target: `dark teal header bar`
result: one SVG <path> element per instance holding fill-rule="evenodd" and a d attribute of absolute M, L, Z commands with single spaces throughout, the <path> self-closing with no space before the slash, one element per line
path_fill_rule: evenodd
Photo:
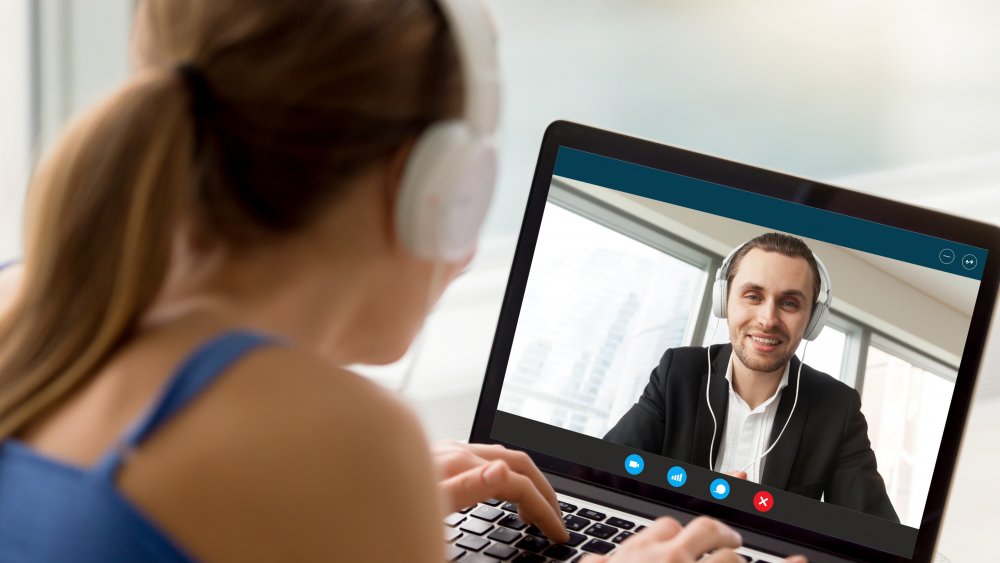
<path fill-rule="evenodd" d="M 656 200 L 862 251 L 978 280 L 982 278 L 987 254 L 987 250 L 911 231 L 742 190 L 566 147 L 559 147 L 553 174 Z"/>

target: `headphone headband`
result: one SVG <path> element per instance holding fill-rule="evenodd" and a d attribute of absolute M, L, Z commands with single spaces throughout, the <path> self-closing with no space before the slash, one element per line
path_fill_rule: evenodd
<path fill-rule="evenodd" d="M 498 61 L 495 47 L 497 40 L 494 21 L 481 0 L 437 0 L 456 44 L 462 70 L 465 95 L 464 118 L 478 135 L 487 136 L 496 131 L 500 103 Z"/>

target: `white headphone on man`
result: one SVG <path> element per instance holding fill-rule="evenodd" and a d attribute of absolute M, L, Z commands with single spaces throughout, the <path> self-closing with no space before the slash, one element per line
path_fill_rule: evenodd
<path fill-rule="evenodd" d="M 820 288 L 808 323 L 804 332 L 803 338 L 808 341 L 815 340 L 825 326 L 832 300 L 832 291 L 828 271 L 823 263 L 816 254 L 812 253 L 818 268 L 820 280 Z M 751 241 L 747 241 L 734 249 L 723 261 L 716 274 L 713 291 L 712 314 L 721 319 L 727 318 L 728 282 L 729 272 L 732 258 Z"/>
<path fill-rule="evenodd" d="M 496 179 L 497 157 L 493 136 L 497 125 L 500 99 L 495 31 L 492 20 L 482 0 L 436 0 L 448 24 L 458 51 L 464 84 L 465 102 L 463 118 L 434 123 L 418 140 L 405 166 L 395 213 L 395 224 L 399 236 L 414 255 L 431 260 L 458 261 L 471 254 L 488 211 Z"/>

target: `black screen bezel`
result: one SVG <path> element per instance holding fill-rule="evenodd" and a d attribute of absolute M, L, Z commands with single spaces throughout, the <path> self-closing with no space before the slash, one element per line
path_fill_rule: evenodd
<path fill-rule="evenodd" d="M 844 540 L 778 522 L 724 506 L 585 467 L 538 452 L 529 452 L 542 470 L 691 512 L 706 514 L 761 533 L 791 540 L 844 557 L 888 561 L 931 561 L 984 349 L 1000 278 L 1000 231 L 998 227 L 798 177 L 570 122 L 556 120 L 545 131 L 511 270 L 470 438 L 471 442 L 498 443 L 490 436 L 545 205 L 559 147 L 567 147 L 741 189 L 747 191 L 983 248 L 989 251 L 958 374 L 912 559 L 893 555 Z"/>

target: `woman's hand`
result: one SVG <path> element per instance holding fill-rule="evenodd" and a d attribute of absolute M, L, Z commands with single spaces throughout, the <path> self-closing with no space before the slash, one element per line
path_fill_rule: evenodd
<path fill-rule="evenodd" d="M 664 517 L 658 519 L 646 529 L 624 541 L 611 556 L 590 556 L 581 563 L 644 563 L 651 562 L 692 563 L 696 562 L 713 563 L 744 563 L 745 559 L 733 550 L 742 545 L 742 539 L 738 533 L 719 521 L 706 517 L 696 518 L 684 527 L 672 518 Z M 788 558 L 788 563 L 805 563 L 805 559 L 800 557 Z M 703 559 L 704 554 L 711 554 Z"/>
<path fill-rule="evenodd" d="M 536 525 L 548 537 L 557 543 L 568 541 L 569 537 L 561 518 L 561 512 L 554 490 L 527 454 L 496 445 L 471 444 L 456 442 L 444 442 L 433 445 L 432 452 L 447 510 L 452 512 L 489 498 L 495 498 L 517 504 L 520 518 L 527 523 Z"/>
<path fill-rule="evenodd" d="M 452 512 L 492 497 L 518 504 L 521 520 L 537 526 L 555 543 L 566 542 L 568 538 L 554 490 L 529 457 L 522 452 L 510 450 L 498 445 L 469 444 L 457 442 L 434 443 L 432 452 L 447 510 Z M 732 550 L 743 544 L 739 534 L 721 522 L 707 517 L 698 517 L 683 528 L 675 519 L 664 517 L 657 520 L 646 529 L 623 542 L 612 556 L 588 556 L 583 563 L 643 563 L 654 561 L 719 563 L 724 562 L 742 563 L 746 560 Z M 789 563 L 806 563 L 803 557 L 788 558 Z"/>

